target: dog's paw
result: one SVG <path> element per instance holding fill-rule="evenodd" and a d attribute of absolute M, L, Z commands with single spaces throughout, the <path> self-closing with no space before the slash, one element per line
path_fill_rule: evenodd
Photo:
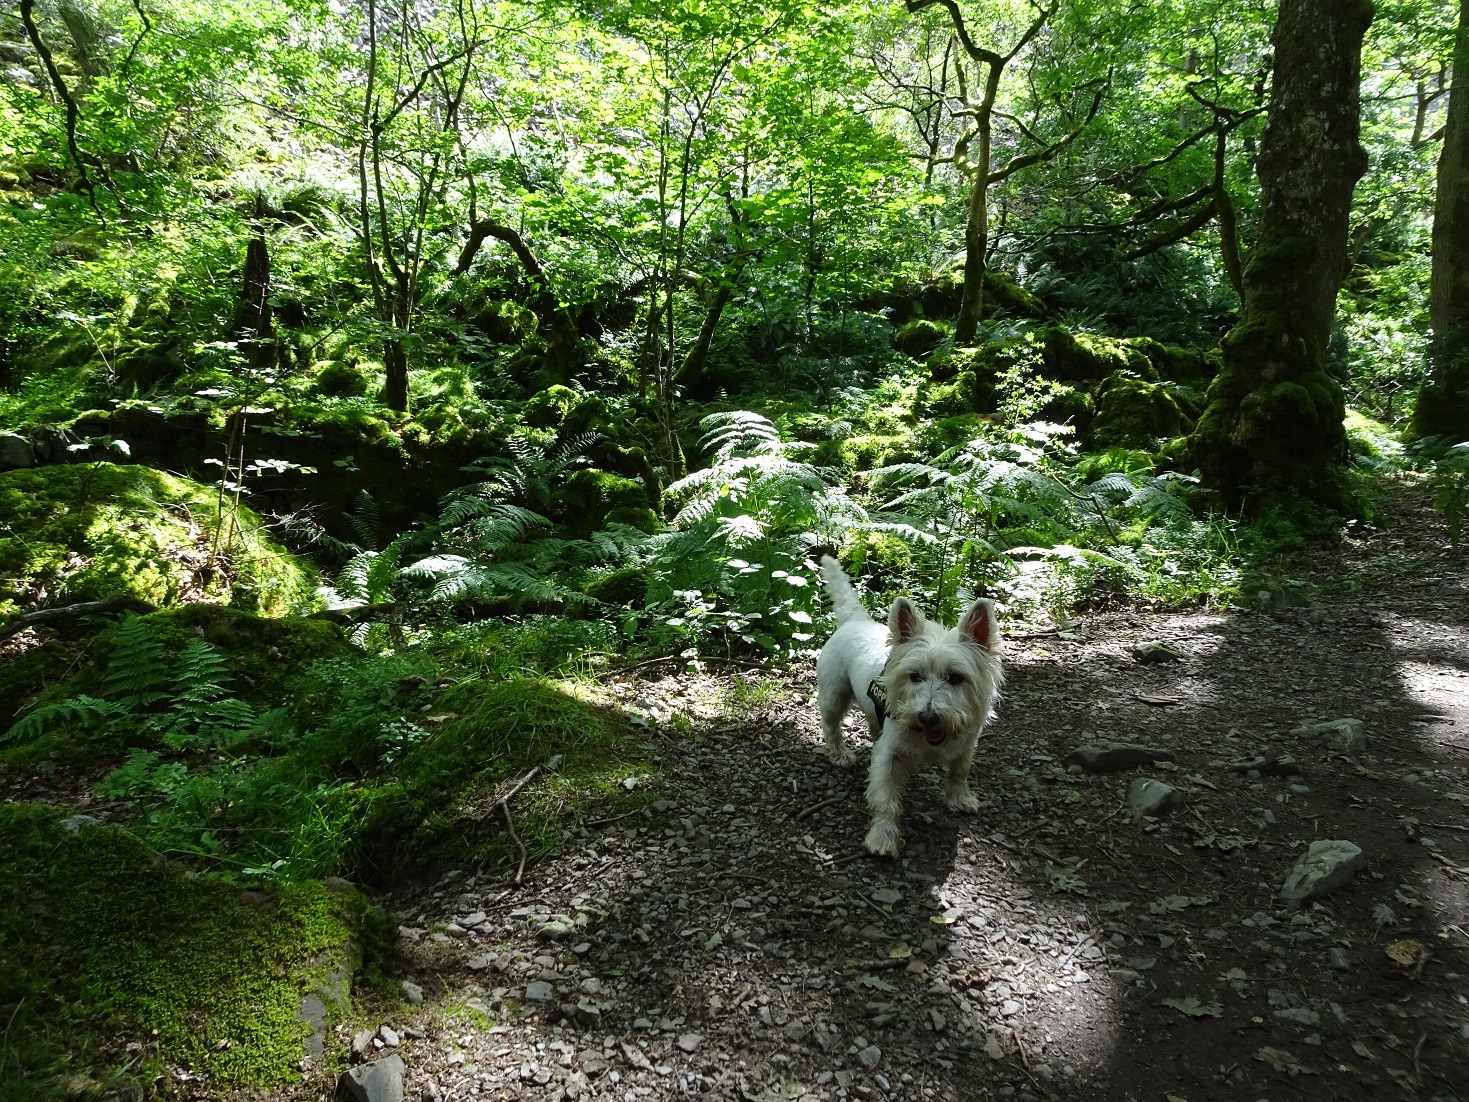
<path fill-rule="evenodd" d="M 946 806 L 955 811 L 970 813 L 977 811 L 980 805 L 977 797 L 970 791 L 966 789 L 961 791 L 948 793 L 945 798 Z"/>
<path fill-rule="evenodd" d="M 856 760 L 856 753 L 846 744 L 838 747 L 827 746 L 825 752 L 829 759 L 835 764 L 843 767 L 852 765 Z"/>
<path fill-rule="evenodd" d="M 864 844 L 868 851 L 878 856 L 896 857 L 899 851 L 900 839 L 900 832 L 896 824 L 884 821 L 875 821 L 867 833 Z"/>

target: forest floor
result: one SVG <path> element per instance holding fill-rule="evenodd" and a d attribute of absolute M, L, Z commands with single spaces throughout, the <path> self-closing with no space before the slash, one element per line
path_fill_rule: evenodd
<path fill-rule="evenodd" d="M 642 674 L 611 679 L 611 689 L 647 718 L 661 763 L 657 800 L 641 814 L 584 828 L 513 889 L 504 870 L 460 870 L 389 900 L 404 926 L 399 976 L 426 989 L 423 1007 L 382 1006 L 408 1069 L 409 1098 L 648 1099 L 694 1096 L 767 1102 L 801 1099 L 1317 1099 L 1469 1099 L 1469 590 L 1420 492 L 1399 493 L 1376 527 L 1349 527 L 1338 546 L 1300 565 L 1310 603 L 1279 609 L 1087 614 L 1063 632 L 1008 641 L 1006 694 L 973 770 L 983 808 L 970 817 L 944 809 L 935 774 L 910 785 L 900 862 L 863 856 L 865 762 L 844 771 L 822 757 L 809 666 L 786 677 Z M 1315 839 L 1350 839 L 1369 862 L 1347 887 L 1296 912 L 1277 895 L 1293 863 Z M 1068 769 L 1067 754 L 1097 738 L 1142 743 L 1177 756 L 1153 767 L 1097 774 Z M 1184 793 L 1186 805 L 1139 822 L 1124 807 L 1131 781 L 1156 777 Z M 1344 755 L 1298 726 L 1348 716 L 1366 722 L 1366 750 Z M 1249 774 L 1233 764 L 1289 753 L 1300 772 Z M 1137 661 L 1133 646 L 1161 642 L 1180 657 L 1158 665 Z M 383 1041 L 358 1034 L 369 1056 Z M 854 715 L 848 735 L 865 746 Z"/>

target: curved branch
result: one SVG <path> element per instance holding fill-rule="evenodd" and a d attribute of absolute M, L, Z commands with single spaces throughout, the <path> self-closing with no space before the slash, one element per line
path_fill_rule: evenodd
<path fill-rule="evenodd" d="M 66 120 L 65 127 L 68 148 L 92 207 L 101 222 L 105 225 L 106 219 L 97 201 L 95 188 L 88 174 L 77 140 L 79 109 L 75 99 L 67 87 L 55 63 L 54 57 L 42 38 L 34 19 L 35 0 L 21 0 L 20 11 L 22 22 L 33 47 L 41 59 L 54 88 L 65 107 Z"/>

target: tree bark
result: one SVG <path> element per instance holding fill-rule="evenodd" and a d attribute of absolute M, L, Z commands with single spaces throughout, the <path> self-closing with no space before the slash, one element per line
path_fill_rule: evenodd
<path fill-rule="evenodd" d="M 267 243 L 261 231 L 248 241 L 241 294 L 231 329 L 241 353 L 256 371 L 275 366 L 277 352 L 270 301 L 271 263 Z"/>
<path fill-rule="evenodd" d="M 1257 165 L 1261 189 L 1259 229 L 1243 275 L 1244 305 L 1241 321 L 1222 341 L 1223 368 L 1209 389 L 1207 405 L 1191 440 L 1191 453 L 1208 485 L 1220 491 L 1229 504 L 1305 498 L 1330 503 L 1344 503 L 1337 470 L 1345 456 L 1344 401 L 1340 384 L 1327 372 L 1326 359 L 1336 295 L 1347 269 L 1348 218 L 1354 186 L 1368 164 L 1360 140 L 1359 98 L 1361 43 L 1374 14 L 1371 0 L 1282 0 L 1272 43 L 1275 51 L 1273 95 Z"/>
<path fill-rule="evenodd" d="M 1427 375 L 1420 389 L 1410 427 L 1411 436 L 1451 436 L 1454 444 L 1469 439 L 1469 4 L 1461 3 L 1453 60 L 1453 79 L 1441 152 L 1437 168 L 1437 190 L 1432 239 L 1430 306 L 1431 337 Z"/>
<path fill-rule="evenodd" d="M 537 289 L 541 311 L 547 316 L 550 335 L 546 366 L 551 373 L 564 382 L 586 362 L 575 322 L 570 313 L 559 301 L 547 274 L 532 250 L 514 229 L 487 219 L 475 222 L 471 225 L 468 238 L 456 264 L 455 274 L 467 272 L 486 238 L 493 237 L 507 245 L 519 260 L 527 276 Z"/>

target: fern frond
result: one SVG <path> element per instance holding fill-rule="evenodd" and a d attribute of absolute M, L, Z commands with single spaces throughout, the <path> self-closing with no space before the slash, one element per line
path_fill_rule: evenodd
<path fill-rule="evenodd" d="M 30 740 L 40 736 L 50 726 L 56 723 L 72 723 L 85 727 L 96 722 L 126 713 L 125 709 L 111 702 L 81 694 L 74 697 L 34 709 L 10 727 L 0 738 L 0 742 L 17 739 Z"/>

